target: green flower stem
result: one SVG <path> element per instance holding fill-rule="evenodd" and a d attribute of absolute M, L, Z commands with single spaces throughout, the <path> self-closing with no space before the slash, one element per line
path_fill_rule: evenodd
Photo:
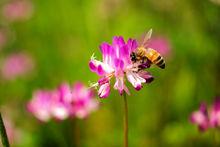
<path fill-rule="evenodd" d="M 126 95 L 125 91 L 123 95 L 124 99 L 124 147 L 128 147 L 128 108 Z"/>
<path fill-rule="evenodd" d="M 0 128 L 1 138 L 3 146 L 4 147 L 9 147 L 10 145 L 9 144 L 8 137 L 7 136 L 5 127 L 3 121 L 1 114 L 0 112 Z"/>
<path fill-rule="evenodd" d="M 75 121 L 74 124 L 75 122 L 74 126 L 75 124 L 74 129 L 74 141 L 75 147 L 80 147 L 80 122 L 78 121 L 81 121 L 76 118 L 74 121 Z"/>
<path fill-rule="evenodd" d="M 214 143 L 215 147 L 219 147 L 218 133 L 218 131 L 220 130 L 216 129 L 213 131 L 214 135 Z"/>

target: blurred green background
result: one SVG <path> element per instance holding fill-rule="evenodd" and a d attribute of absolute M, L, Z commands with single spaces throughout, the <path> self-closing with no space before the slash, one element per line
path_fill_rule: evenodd
<path fill-rule="evenodd" d="M 151 0 L 77 0 L 32 0 L 33 12 L 30 18 L 22 21 L 7 21 L 1 13 L 0 20 L 0 27 L 7 30 L 9 38 L 5 46 L 0 52 L 0 60 L 15 52 L 24 52 L 29 54 L 33 59 L 35 67 L 29 75 L 11 80 L 6 80 L 0 76 L 0 100 L 3 116 L 10 118 L 19 134 L 11 145 L 17 147 L 46 147 L 50 146 L 57 147 L 75 146 L 86 147 L 118 147 L 123 145 L 123 100 L 117 91 L 112 90 L 109 98 L 100 100 L 102 105 L 99 110 L 93 113 L 85 120 L 70 119 L 58 122 L 52 121 L 42 124 L 26 111 L 26 103 L 32 96 L 32 92 L 37 89 L 52 89 L 64 81 L 71 83 L 82 81 L 87 84 L 98 79 L 97 75 L 89 71 L 88 64 L 92 53 L 96 53 L 97 58 L 102 59 L 98 48 L 101 42 L 106 41 L 110 43 L 113 36 L 122 34 L 126 39 L 139 36 L 153 27 L 153 35 L 158 34 L 164 35 L 169 39 L 171 46 L 171 54 L 165 58 L 166 62 L 166 70 L 161 70 L 155 66 L 150 69 L 156 80 L 145 87 L 137 93 L 129 83 L 128 84 L 132 94 L 128 96 L 129 114 L 129 143 L 131 147 L 181 147 L 185 146 L 192 147 L 214 146 L 213 131 L 201 133 L 189 121 L 190 114 L 199 107 L 200 101 L 212 102 L 215 96 L 220 94 L 220 24 L 220 2 L 208 0 L 187 0 L 183 1 L 175 0 L 163 0 L 159 1 Z M 0 10 L 10 1 L 0 0 Z"/>

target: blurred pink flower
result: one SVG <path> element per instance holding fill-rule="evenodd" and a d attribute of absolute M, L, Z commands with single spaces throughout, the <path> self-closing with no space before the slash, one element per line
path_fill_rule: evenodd
<path fill-rule="evenodd" d="M 33 8 L 32 3 L 28 0 L 13 0 L 3 6 L 3 15 L 7 20 L 12 21 L 24 20 L 29 19 L 32 14 L 33 10 Z"/>
<path fill-rule="evenodd" d="M 71 88 L 68 84 L 64 83 L 58 87 L 58 89 L 51 91 L 43 91 L 41 90 L 34 93 L 33 97 L 30 101 L 27 106 L 28 107 L 28 111 L 32 113 L 34 116 L 40 120 L 45 122 L 50 120 L 50 118 L 54 118 L 58 120 L 63 120 L 69 117 L 76 117 L 81 119 L 86 117 L 92 112 L 98 109 L 98 101 L 94 99 L 94 96 L 92 91 L 86 87 L 81 83 L 77 83 Z"/>
<path fill-rule="evenodd" d="M 210 110 L 210 126 L 213 127 L 220 127 L 220 97 L 217 97 L 215 101 L 211 107 Z"/>
<path fill-rule="evenodd" d="M 198 125 L 200 131 L 204 131 L 208 129 L 209 125 L 209 121 L 208 116 L 207 107 L 205 103 L 202 103 L 200 106 L 199 110 L 192 113 L 190 119 L 190 121 L 194 124 Z"/>
<path fill-rule="evenodd" d="M 52 92 L 51 99 L 52 99 L 51 112 L 53 116 L 54 117 L 59 120 L 63 120 L 70 116 L 71 114 L 71 108 L 72 96 L 71 89 L 68 84 L 64 83 L 63 83 L 57 89 Z"/>
<path fill-rule="evenodd" d="M 47 91 L 39 90 L 34 92 L 33 97 L 28 103 L 27 107 L 28 111 L 32 113 L 35 117 L 41 121 L 46 122 L 47 120 L 48 122 L 51 117 L 51 104 L 52 106 L 51 92 Z"/>
<path fill-rule="evenodd" d="M 153 78 L 148 72 L 144 71 L 140 67 L 143 63 L 138 62 L 134 63 L 131 60 L 131 56 L 132 52 L 136 50 L 137 46 L 137 44 L 136 40 L 130 39 L 126 42 L 124 41 L 123 37 L 119 36 L 120 37 L 114 36 L 116 37 L 113 37 L 112 45 L 108 45 L 110 44 L 104 42 L 100 45 L 100 49 L 102 53 L 103 62 L 97 60 L 92 56 L 91 61 L 90 59 L 89 66 L 91 71 L 96 73 L 100 76 L 101 76 L 100 80 L 95 84 L 92 86 L 100 86 L 99 91 L 98 89 L 98 94 L 100 98 L 107 98 L 110 92 L 110 81 L 114 76 L 116 79 L 116 81 L 114 85 L 114 89 L 118 90 L 121 95 L 124 91 L 125 92 L 129 95 L 129 91 L 125 83 L 125 77 L 126 75 L 127 79 L 133 86 L 136 90 L 140 90 L 142 87 L 142 83 L 146 83 L 149 81 L 153 81 L 148 79 L 153 79 Z M 147 68 L 147 66 L 144 67 Z"/>
<path fill-rule="evenodd" d="M 170 54 L 171 48 L 169 40 L 165 37 L 163 36 L 155 36 L 157 37 L 152 37 L 149 41 L 149 45 L 147 46 L 156 50 L 163 56 L 169 56 Z"/>
<path fill-rule="evenodd" d="M 12 80 L 18 77 L 19 76 L 25 75 L 29 73 L 30 73 L 33 68 L 34 65 L 31 57 L 26 54 L 22 53 L 16 53 L 11 55 L 10 55 L 4 60 L 1 68 L 2 76 L 7 80 Z"/>
<path fill-rule="evenodd" d="M 94 94 L 93 91 L 90 90 L 81 83 L 78 83 L 74 84 L 72 92 L 72 111 L 74 116 L 81 119 L 86 117 L 92 112 L 97 110 L 99 105 L 98 101 L 94 98 Z"/>

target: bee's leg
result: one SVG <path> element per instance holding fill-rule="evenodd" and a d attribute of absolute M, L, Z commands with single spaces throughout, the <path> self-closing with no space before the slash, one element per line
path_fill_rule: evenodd
<path fill-rule="evenodd" d="M 147 58 L 145 57 L 143 57 L 141 61 L 141 63 L 145 64 L 144 63 L 146 62 Z"/>

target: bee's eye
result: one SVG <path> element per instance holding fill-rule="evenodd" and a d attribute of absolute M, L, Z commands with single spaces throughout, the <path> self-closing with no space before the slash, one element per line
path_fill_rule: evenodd
<path fill-rule="evenodd" d="M 134 52 L 132 52 L 130 56 L 130 57 L 132 61 L 136 61 L 136 56 Z"/>

